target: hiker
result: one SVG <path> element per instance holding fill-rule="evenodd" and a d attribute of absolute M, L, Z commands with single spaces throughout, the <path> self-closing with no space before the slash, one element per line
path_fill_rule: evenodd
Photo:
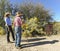
<path fill-rule="evenodd" d="M 4 19 L 6 28 L 7 38 L 7 42 L 10 43 L 11 42 L 10 39 L 10 32 L 11 32 L 13 40 L 14 41 L 15 40 L 14 33 L 12 29 L 12 22 L 10 17 L 10 13 L 8 12 L 6 12 L 4 16 Z"/>
<path fill-rule="evenodd" d="M 22 16 L 24 15 L 20 12 L 16 12 L 16 15 L 14 21 L 15 31 L 16 37 L 15 44 L 16 48 L 21 48 L 21 33 L 22 35 L 21 31 L 21 27 L 22 23 L 21 16 Z"/>

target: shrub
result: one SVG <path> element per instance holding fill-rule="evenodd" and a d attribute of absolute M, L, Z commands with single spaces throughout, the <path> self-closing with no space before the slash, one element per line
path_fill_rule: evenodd
<path fill-rule="evenodd" d="M 0 35 L 4 35 L 5 33 L 5 29 L 4 31 L 3 27 L 0 27 Z"/>
<path fill-rule="evenodd" d="M 22 32 L 23 35 L 21 36 L 26 37 L 31 37 L 33 35 L 29 32 L 31 31 L 25 30 L 26 31 Z"/>
<path fill-rule="evenodd" d="M 22 31 L 22 36 L 29 37 L 30 36 L 34 36 L 38 34 L 44 34 L 43 28 L 41 27 L 40 22 L 39 22 L 37 17 L 32 17 L 34 18 L 27 19 L 26 22 L 22 25 L 23 33 Z"/>

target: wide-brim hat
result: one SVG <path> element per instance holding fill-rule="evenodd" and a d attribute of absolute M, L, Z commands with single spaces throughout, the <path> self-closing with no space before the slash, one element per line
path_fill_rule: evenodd
<path fill-rule="evenodd" d="M 23 14 L 20 12 L 16 12 L 16 15 L 18 15 L 22 16 Z"/>
<path fill-rule="evenodd" d="M 6 11 L 5 16 L 10 15 L 10 14 L 11 13 L 7 12 Z"/>

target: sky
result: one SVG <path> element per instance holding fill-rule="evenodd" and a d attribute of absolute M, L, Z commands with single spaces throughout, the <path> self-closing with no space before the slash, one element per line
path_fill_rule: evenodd
<path fill-rule="evenodd" d="M 31 1 L 30 2 L 36 3 L 40 3 L 47 9 L 51 10 L 53 15 L 54 15 L 53 18 L 54 20 L 60 22 L 60 0 L 26 0 L 27 2 Z M 11 3 L 15 4 L 15 3 L 19 4 L 24 2 L 25 0 L 10 0 Z"/>

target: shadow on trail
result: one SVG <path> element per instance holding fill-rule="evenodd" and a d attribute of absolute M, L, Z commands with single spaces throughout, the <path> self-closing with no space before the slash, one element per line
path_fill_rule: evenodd
<path fill-rule="evenodd" d="M 22 42 L 28 42 L 26 41 L 30 42 L 34 41 L 45 40 L 47 38 L 30 38 L 32 39 L 22 40 Z"/>
<path fill-rule="evenodd" d="M 37 42 L 33 43 L 23 44 L 22 47 L 23 48 L 31 47 L 36 46 L 48 44 L 53 44 L 60 41 L 56 40 L 53 40 L 51 41 L 47 41 Z"/>

